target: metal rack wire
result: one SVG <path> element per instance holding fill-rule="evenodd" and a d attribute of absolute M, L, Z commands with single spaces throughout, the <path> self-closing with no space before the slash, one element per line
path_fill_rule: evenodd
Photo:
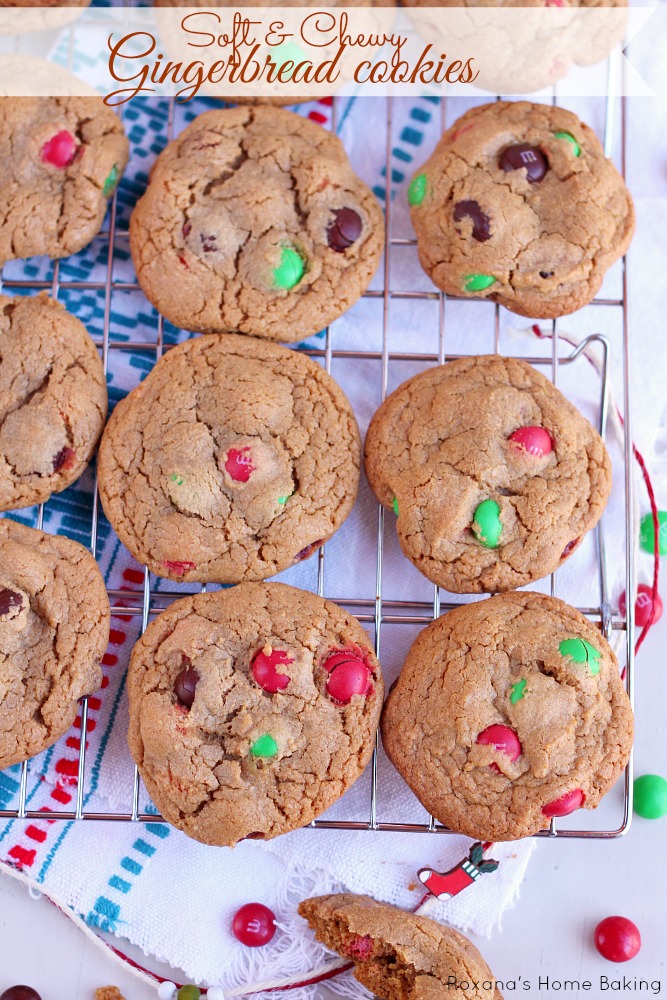
<path fill-rule="evenodd" d="M 380 363 L 382 399 L 387 393 L 390 362 L 443 363 L 458 356 L 447 351 L 445 307 L 450 298 L 435 290 L 397 290 L 392 287 L 392 252 L 399 247 L 416 247 L 414 238 L 392 236 L 391 165 L 394 103 L 387 99 L 386 179 L 386 238 L 381 289 L 368 291 L 366 297 L 380 300 L 382 311 L 382 346 L 380 350 L 344 350 L 335 347 L 331 331 L 327 330 L 323 349 L 309 350 L 310 356 L 321 359 L 329 373 L 333 359 L 373 360 Z M 431 601 L 390 600 L 383 594 L 385 534 L 385 511 L 378 506 L 375 599 L 325 592 L 326 544 L 317 554 L 317 593 L 333 600 L 374 628 L 376 654 L 381 658 L 384 627 L 388 625 L 423 626 L 461 602 L 434 587 Z M 118 224 L 118 207 L 115 195 L 110 210 L 106 275 L 103 281 L 61 281 L 59 262 L 55 261 L 52 280 L 6 279 L 3 284 L 6 292 L 48 290 L 54 297 L 69 289 L 85 289 L 104 295 L 104 317 L 102 335 L 96 338 L 106 373 L 112 351 L 140 349 L 151 352 L 156 362 L 167 348 L 162 317 L 158 315 L 156 340 L 114 340 L 109 336 L 112 294 L 140 290 L 136 281 L 114 281 L 114 257 L 118 247 L 127 247 L 128 232 Z M 25 803 L 30 763 L 22 764 L 17 808 L 0 810 L 0 818 L 57 820 L 138 821 L 160 822 L 161 816 L 140 809 L 140 778 L 135 767 L 131 811 L 91 811 L 84 806 L 87 770 L 86 745 L 88 698 L 81 701 L 80 744 L 74 808 L 30 810 Z M 630 410 L 627 276 L 624 260 L 622 264 L 622 292 L 618 298 L 597 298 L 588 308 L 607 306 L 621 312 L 623 355 L 624 458 L 626 593 L 634 594 L 632 463 Z M 430 353 L 389 350 L 390 305 L 397 300 L 434 300 L 438 309 L 438 351 Z M 607 582 L 607 553 L 603 519 L 596 530 L 599 602 L 578 609 L 597 623 L 607 639 L 617 630 L 625 633 L 626 689 L 633 700 L 633 605 L 628 600 L 626 618 L 611 607 Z M 580 363 L 586 349 L 595 343 L 603 356 L 598 404 L 598 428 L 604 437 L 607 422 L 610 373 L 610 340 L 602 334 L 594 333 L 573 349 L 560 350 L 556 320 L 551 322 L 552 355 L 523 357 L 525 362 L 547 368 L 555 384 L 563 367 Z M 432 817 L 422 822 L 379 821 L 378 750 L 376 746 L 371 765 L 367 820 L 314 820 L 312 827 L 379 831 L 451 833 Z M 183 593 L 154 588 L 149 571 L 145 568 L 142 591 L 108 590 L 112 614 L 139 617 L 144 630 L 150 618 Z M 607 839 L 622 835 L 629 827 L 632 811 L 632 760 L 625 771 L 621 820 L 607 828 L 585 829 L 562 829 L 553 818 L 550 828 L 536 836 Z M 612 86 L 606 109 L 605 151 L 611 155 L 616 121 L 620 116 L 621 142 L 621 170 L 625 175 L 626 101 L 614 97 Z M 90 530 L 90 549 L 97 556 L 99 500 L 95 489 Z M 495 308 L 491 350 L 500 352 L 500 308 Z M 166 138 L 171 139 L 174 132 L 174 104 L 170 104 Z M 610 58 L 608 79 L 613 83 L 618 68 Z M 551 576 L 551 594 L 557 594 L 557 573 Z M 489 348 L 475 341 L 471 354 Z M 36 525 L 42 528 L 44 508 L 40 506 Z M 335 129 L 337 105 L 335 98 L 331 125 Z M 442 127 L 445 122 L 445 101 L 441 102 Z M 471 300 L 466 308 L 474 310 L 481 304 Z"/>

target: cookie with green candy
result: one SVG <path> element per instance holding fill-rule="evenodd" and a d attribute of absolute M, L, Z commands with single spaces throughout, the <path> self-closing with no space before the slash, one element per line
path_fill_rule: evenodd
<path fill-rule="evenodd" d="M 513 592 L 459 607 L 447 613 L 421 632 L 409 652 L 398 681 L 388 695 L 381 722 L 383 746 L 391 761 L 428 811 L 452 830 L 482 841 L 517 840 L 547 827 L 554 818 L 563 817 L 580 808 L 594 809 L 620 776 L 628 760 L 633 740 L 633 715 L 613 651 L 595 624 L 564 602 L 536 592 Z"/>
<path fill-rule="evenodd" d="M 175 325 L 198 332 L 239 332 L 294 343 L 316 333 L 352 306 L 366 289 L 378 265 L 384 241 L 383 213 L 373 193 L 354 173 L 339 138 L 311 120 L 279 108 L 247 106 L 206 112 L 194 120 L 157 158 L 147 190 L 132 214 L 129 240 L 140 286 L 157 309 Z"/>
<path fill-rule="evenodd" d="M 97 97 L 0 97 L 0 262 L 37 255 L 59 258 L 79 252 L 96 236 L 102 225 L 110 199 L 127 163 L 129 146 L 119 117 Z"/>
<path fill-rule="evenodd" d="M 182 598 L 151 622 L 132 652 L 128 676 L 129 714 L 129 746 L 153 802 L 166 819 L 189 836 L 208 844 L 231 846 L 243 839 L 269 839 L 306 825 L 338 799 L 362 773 L 373 752 L 384 691 L 381 670 L 365 630 L 354 617 L 328 600 L 281 584 L 247 583 L 228 589 Z"/>
<path fill-rule="evenodd" d="M 207 335 L 186 341 L 166 353 L 143 382 L 116 406 L 101 441 L 98 469 L 100 496 L 109 520 L 132 555 L 158 575 L 182 581 L 233 583 L 267 578 L 309 556 L 335 532 L 351 511 L 357 492 L 361 462 L 359 432 L 350 404 L 340 388 L 324 369 L 305 354 L 255 338 Z"/>
<path fill-rule="evenodd" d="M 455 593 L 501 592 L 524 586 L 556 570 L 574 551 L 602 514 L 611 489 L 611 465 L 603 441 L 593 427 L 542 373 L 520 360 L 493 355 L 461 358 L 423 372 L 397 388 L 380 407 L 370 424 L 365 444 L 365 467 L 371 488 L 382 505 L 394 511 L 399 541 L 404 553 L 428 579 Z"/>
<path fill-rule="evenodd" d="M 564 108 L 522 101 L 492 103 L 469 110 L 447 130 L 429 159 L 419 168 L 408 188 L 407 197 L 417 238 L 420 262 L 435 284 L 452 296 L 488 298 L 519 314 L 536 318 L 555 318 L 581 308 L 595 296 L 609 267 L 627 250 L 634 231 L 635 217 L 632 198 L 593 130 Z"/>

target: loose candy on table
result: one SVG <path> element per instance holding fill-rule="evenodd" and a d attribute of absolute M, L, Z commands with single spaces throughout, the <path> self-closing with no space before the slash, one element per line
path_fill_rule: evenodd
<path fill-rule="evenodd" d="M 199 680 L 199 675 L 197 671 L 191 668 L 185 668 L 177 676 L 174 683 L 174 691 L 180 703 L 186 707 L 191 708 L 195 698 L 196 687 Z"/>
<path fill-rule="evenodd" d="M 247 903 L 236 912 L 232 922 L 232 931 L 235 937 L 243 944 L 249 947 L 262 947 L 271 941 L 276 931 L 275 913 L 262 903 Z"/>
<path fill-rule="evenodd" d="M 40 994 L 31 987 L 24 985 L 15 985 L 4 991 L 0 996 L 0 1000 L 41 1000 Z"/>
<path fill-rule="evenodd" d="M 645 584 L 639 584 L 635 604 L 635 621 L 636 625 L 642 628 L 649 622 L 653 605 L 652 587 Z M 655 608 L 655 612 L 653 618 L 653 624 L 656 624 L 662 616 L 663 610 L 663 603 L 660 595 L 656 593 Z M 626 592 L 624 590 L 619 599 L 619 611 L 622 616 L 626 616 L 627 606 Z"/>
<path fill-rule="evenodd" d="M 339 651 L 328 656 L 324 663 L 324 667 L 329 675 L 326 685 L 327 693 L 336 701 L 342 704 L 348 704 L 354 695 L 360 695 L 364 696 L 370 693 L 371 687 L 370 678 L 371 672 L 369 667 L 363 659 L 353 653 L 343 651 Z"/>
<path fill-rule="evenodd" d="M 75 137 L 68 131 L 62 130 L 50 138 L 41 148 L 40 154 L 43 162 L 60 169 L 68 167 L 74 160 L 76 156 L 78 147 Z"/>
<path fill-rule="evenodd" d="M 623 916 L 610 916 L 601 921 L 596 927 L 594 935 L 595 946 L 599 953 L 609 961 L 618 963 L 628 961 L 637 955 L 641 947 L 641 936 L 638 928 L 633 922 Z"/>
<path fill-rule="evenodd" d="M 273 694 L 286 689 L 290 682 L 290 677 L 278 671 L 277 667 L 281 665 L 288 665 L 293 663 L 293 658 L 286 651 L 275 649 L 271 647 L 264 647 L 255 654 L 251 662 L 251 670 L 255 681 L 265 692 Z"/>
<path fill-rule="evenodd" d="M 188 984 L 180 987 L 176 995 L 176 1000 L 200 1000 L 202 995 L 200 989 L 196 986 L 192 984 Z"/>
<path fill-rule="evenodd" d="M 549 818 L 562 817 L 566 816 L 575 811 L 583 805 L 585 798 L 584 792 L 580 789 L 574 789 L 565 793 L 557 799 L 549 803 L 542 808 L 542 814 Z"/>
<path fill-rule="evenodd" d="M 636 778 L 633 784 L 634 796 L 634 811 L 643 818 L 650 819 L 657 819 L 667 815 L 667 780 L 661 776 L 653 774 L 647 774 Z"/>
<path fill-rule="evenodd" d="M 496 501 L 488 498 L 478 505 L 473 515 L 472 530 L 478 541 L 487 548 L 496 548 L 499 544 L 503 526 L 500 517 L 500 508 Z"/>
<path fill-rule="evenodd" d="M 538 148 L 524 143 L 507 146 L 502 152 L 499 159 L 499 165 L 502 171 L 509 172 L 521 169 L 526 169 L 526 179 L 531 183 L 540 182 L 548 171 L 548 162 L 543 152 Z"/>
<path fill-rule="evenodd" d="M 640 525 L 640 545 L 642 549 L 650 554 L 655 554 L 655 538 L 653 518 L 652 514 L 648 513 L 641 518 Z M 667 554 L 667 511 L 658 511 L 658 549 L 659 555 L 663 555 Z"/>
<path fill-rule="evenodd" d="M 288 290 L 297 285 L 305 273 L 305 265 L 303 260 L 297 250 L 289 246 L 283 246 L 281 252 L 280 264 L 273 270 L 273 283 L 276 288 Z"/>
<path fill-rule="evenodd" d="M 358 213 L 349 207 L 344 207 L 333 212 L 333 219 L 327 229 L 327 241 L 329 248 L 338 253 L 342 253 L 357 241 L 362 231 L 362 220 Z"/>
<path fill-rule="evenodd" d="M 533 457 L 543 457 L 551 453 L 553 446 L 551 437 L 545 429 L 539 426 L 530 425 L 518 428 L 509 437 L 510 447 L 514 452 L 527 454 Z"/>

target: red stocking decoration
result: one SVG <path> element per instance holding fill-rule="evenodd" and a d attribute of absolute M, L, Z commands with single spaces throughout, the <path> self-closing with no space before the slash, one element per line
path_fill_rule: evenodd
<path fill-rule="evenodd" d="M 420 869 L 417 876 L 431 894 L 442 900 L 450 899 L 472 884 L 481 875 L 495 871 L 499 866 L 499 862 L 491 859 L 483 860 L 484 847 L 481 842 L 477 842 L 472 847 L 467 858 L 459 862 L 455 867 L 444 873 L 436 872 L 428 868 Z"/>

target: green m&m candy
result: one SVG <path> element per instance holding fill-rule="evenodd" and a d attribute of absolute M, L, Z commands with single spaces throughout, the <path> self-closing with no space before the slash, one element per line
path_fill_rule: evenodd
<path fill-rule="evenodd" d="M 510 691 L 509 700 L 512 705 L 516 704 L 519 701 L 525 696 L 525 691 L 527 684 L 526 678 L 522 678 L 512 685 Z"/>
<path fill-rule="evenodd" d="M 500 518 L 500 508 L 497 502 L 488 498 L 478 505 L 474 513 L 472 525 L 472 530 L 479 542 L 487 548 L 498 548 L 503 527 Z"/>
<path fill-rule="evenodd" d="M 201 992 L 197 986 L 192 984 L 188 984 L 180 987 L 176 996 L 176 1000 L 200 1000 L 201 996 Z"/>
<path fill-rule="evenodd" d="M 278 745 L 274 738 L 269 733 L 265 733 L 256 740 L 250 747 L 250 754 L 255 757 L 266 758 L 275 756 L 278 752 Z"/>
<path fill-rule="evenodd" d="M 292 246 L 283 246 L 281 250 L 281 255 L 280 262 L 273 272 L 273 281 L 274 287 L 289 290 L 299 283 L 305 272 L 305 265 L 303 260 L 299 253 Z"/>
<path fill-rule="evenodd" d="M 598 650 L 585 640 L 578 637 L 564 640 L 559 644 L 559 651 L 562 656 L 569 657 L 577 664 L 587 664 L 589 668 L 591 675 L 597 675 L 600 671 L 600 667 L 599 662 L 601 654 Z"/>
<path fill-rule="evenodd" d="M 633 782 L 634 794 L 634 811 L 643 818 L 656 819 L 667 815 L 667 780 L 659 775 L 647 774 L 639 777 Z"/>
<path fill-rule="evenodd" d="M 417 207 L 422 204 L 426 195 L 428 184 L 426 174 L 417 174 L 412 180 L 408 189 L 407 196 L 409 205 L 413 207 Z"/>
<path fill-rule="evenodd" d="M 561 131 L 554 133 L 554 138 L 563 139 L 569 142 L 573 147 L 574 156 L 579 157 L 581 154 L 581 147 L 573 135 L 567 132 Z"/>
<path fill-rule="evenodd" d="M 470 274 L 464 280 L 464 290 L 470 292 L 476 292 L 485 290 L 490 287 L 496 282 L 496 278 L 490 275 L 480 274 Z"/>
<path fill-rule="evenodd" d="M 102 190 L 102 194 L 106 198 L 110 197 L 114 190 L 119 179 L 119 171 L 117 165 L 114 164 L 104 183 Z"/>
<path fill-rule="evenodd" d="M 655 554 L 655 538 L 653 518 L 651 512 L 642 517 L 640 524 L 640 545 L 643 550 L 651 554 Z M 667 511 L 658 511 L 658 549 L 659 555 L 663 555 L 667 554 Z"/>
<path fill-rule="evenodd" d="M 398 499 L 395 495 L 392 502 L 392 507 L 395 514 L 397 517 L 399 514 L 399 508 Z"/>

